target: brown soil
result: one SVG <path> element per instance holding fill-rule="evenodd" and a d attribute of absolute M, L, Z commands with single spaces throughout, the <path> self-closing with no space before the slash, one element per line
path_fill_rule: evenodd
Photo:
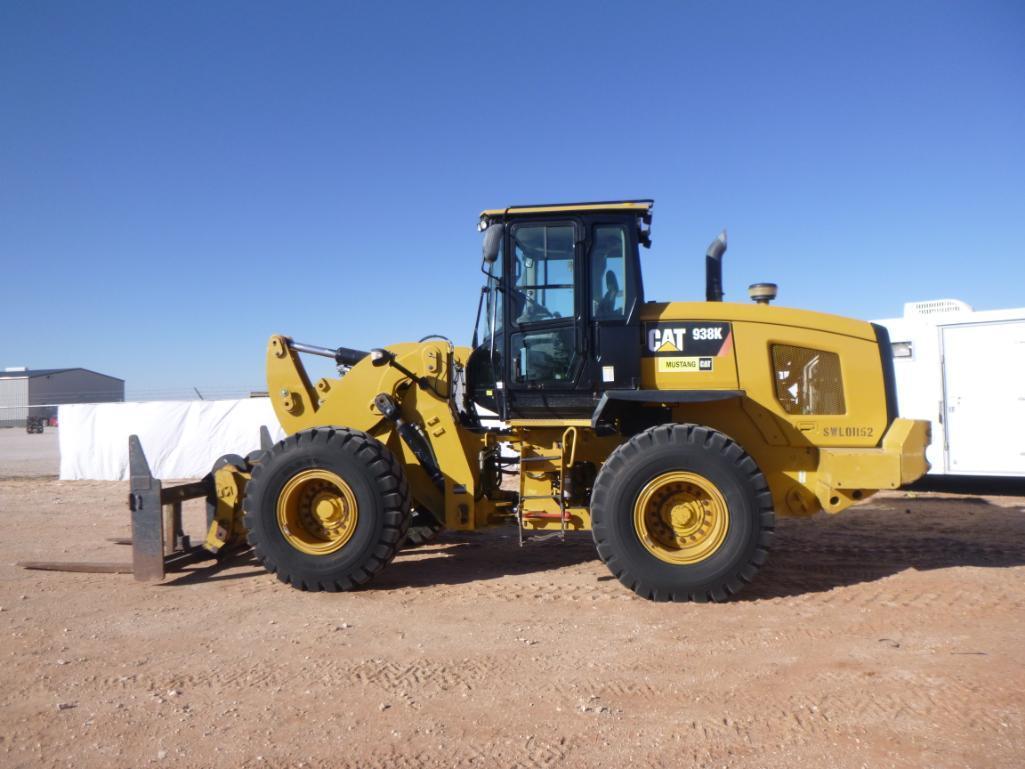
<path fill-rule="evenodd" d="M 22 559 L 125 560 L 130 554 L 105 538 L 127 535 L 126 483 L 0 480 L 0 511 L 6 524 L 0 544 L 0 767 L 58 767 L 568 767 L 1019 767 L 1025 764 L 1025 504 L 1023 499 L 890 494 L 834 518 L 781 522 L 770 561 L 742 599 L 723 605 L 652 605 L 625 590 L 596 558 L 588 535 L 518 548 L 512 531 L 443 537 L 436 545 L 402 554 L 369 589 L 349 594 L 303 594 L 280 584 L 245 555 L 224 568 L 198 568 L 158 586 L 138 585 L 128 576 L 23 571 L 13 564 Z M 202 512 L 189 509 L 190 528 L 198 534 Z"/>

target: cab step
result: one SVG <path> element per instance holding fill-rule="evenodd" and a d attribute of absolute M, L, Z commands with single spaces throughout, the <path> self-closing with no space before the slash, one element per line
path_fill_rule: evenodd
<path fill-rule="evenodd" d="M 519 461 L 519 495 L 516 511 L 520 546 L 531 540 L 538 542 L 554 538 L 565 541 L 566 525 L 571 519 L 566 509 L 566 501 L 564 494 L 567 473 L 575 460 L 577 431 L 575 427 L 569 427 L 564 432 L 561 440 L 555 444 L 559 454 L 531 454 L 529 445 L 522 445 Z M 526 483 L 528 466 L 533 468 L 532 472 L 545 472 L 558 475 L 557 481 L 553 477 L 552 482 L 553 488 L 557 482 L 558 494 L 526 494 Z M 532 521 L 541 522 L 558 521 L 560 525 L 557 531 L 542 530 L 544 533 L 536 533 L 526 536 L 526 524 Z M 525 510 L 525 503 L 534 500 L 554 501 L 559 510 Z M 556 464 L 557 470 L 538 470 L 534 465 L 542 462 Z"/>

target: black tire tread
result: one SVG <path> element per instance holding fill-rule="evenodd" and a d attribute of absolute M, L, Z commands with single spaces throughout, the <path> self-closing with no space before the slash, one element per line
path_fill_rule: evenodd
<path fill-rule="evenodd" d="M 411 525 L 408 530 L 404 541 L 402 545 L 402 549 L 409 549 L 423 546 L 431 543 L 436 539 L 442 528 L 434 525 Z"/>
<path fill-rule="evenodd" d="M 752 582 L 758 570 L 766 561 L 774 534 L 775 518 L 771 494 L 766 480 L 754 461 L 739 444 L 720 431 L 696 424 L 665 424 L 649 428 L 619 446 L 610 454 L 596 480 L 592 495 L 592 533 L 600 557 L 613 574 L 626 586 L 644 598 L 663 601 L 722 602 L 739 593 L 745 585 Z M 656 445 L 666 445 L 682 441 L 720 454 L 744 473 L 754 488 L 760 526 L 757 545 L 747 562 L 740 564 L 734 575 L 716 587 L 696 592 L 669 591 L 648 585 L 633 575 L 623 561 L 617 558 L 610 543 L 607 520 L 610 513 L 601 509 L 601 502 L 608 494 L 631 459 L 640 455 Z"/>
<path fill-rule="evenodd" d="M 340 427 L 308 429 L 292 435 L 274 445 L 253 469 L 243 506 L 245 524 L 248 534 L 248 540 L 259 562 L 280 580 L 300 590 L 334 592 L 351 590 L 365 585 L 393 559 L 406 535 L 409 525 L 410 494 L 403 467 L 383 444 L 361 431 Z M 262 479 L 275 458 L 285 453 L 298 449 L 307 444 L 322 444 L 360 459 L 366 467 L 374 473 L 374 480 L 385 506 L 383 531 L 371 556 L 347 573 L 331 579 L 310 580 L 285 572 L 260 543 L 253 533 L 253 518 L 256 514 L 251 499 L 257 498 Z"/>

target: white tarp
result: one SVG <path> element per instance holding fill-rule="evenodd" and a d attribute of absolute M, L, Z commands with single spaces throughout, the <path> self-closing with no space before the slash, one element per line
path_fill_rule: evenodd
<path fill-rule="evenodd" d="M 259 427 L 266 425 L 275 443 L 285 437 L 268 398 L 251 398 L 241 400 L 145 402 L 61 405 L 58 412 L 61 480 L 125 480 L 129 479 L 128 456 L 128 436 L 138 435 L 153 475 L 162 479 L 199 478 L 209 472 L 216 459 L 225 454 L 245 455 L 259 447 Z"/>

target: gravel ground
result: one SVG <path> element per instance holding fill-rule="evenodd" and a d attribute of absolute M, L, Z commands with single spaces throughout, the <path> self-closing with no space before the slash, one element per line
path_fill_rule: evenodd
<path fill-rule="evenodd" d="M 134 583 L 130 576 L 23 571 L 13 564 L 20 559 L 128 560 L 127 549 L 107 541 L 127 534 L 126 483 L 0 480 L 0 513 L 7 524 L 0 542 L 0 766 L 6 767 L 381 767 L 788 767 L 1008 767 L 1025 766 L 1025 498 L 890 494 L 834 517 L 781 521 L 770 561 L 742 599 L 723 605 L 664 605 L 640 600 L 609 576 L 586 535 L 518 548 L 512 531 L 496 530 L 471 536 L 444 535 L 434 545 L 401 554 L 367 590 L 343 594 L 304 594 L 282 585 L 244 554 L 220 568 L 199 566 L 153 587 Z M 194 535 L 203 527 L 200 505 L 189 504 L 186 517 Z"/>

